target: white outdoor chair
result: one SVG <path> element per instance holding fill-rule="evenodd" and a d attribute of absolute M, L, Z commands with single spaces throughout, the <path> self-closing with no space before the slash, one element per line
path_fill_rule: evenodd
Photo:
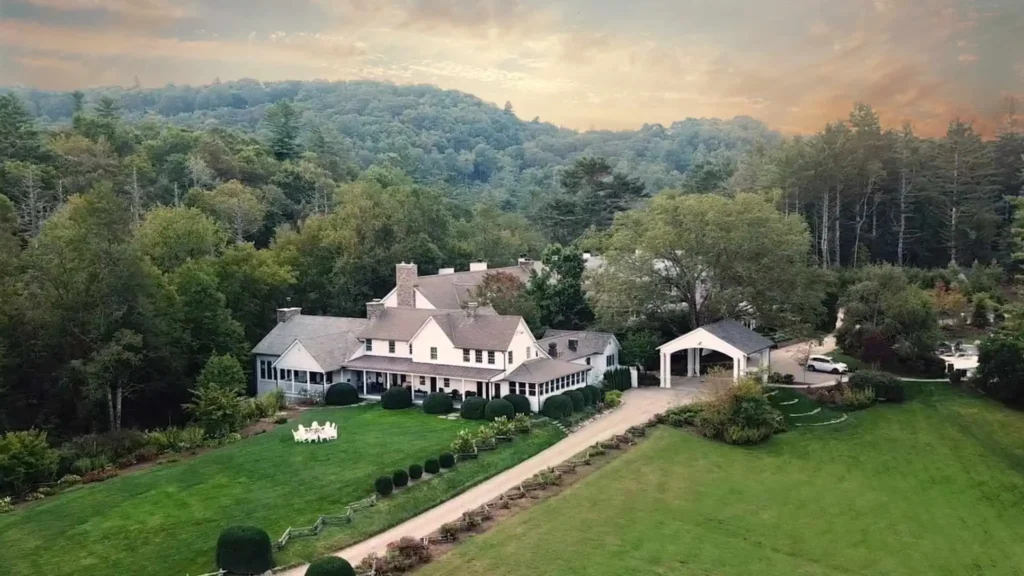
<path fill-rule="evenodd" d="M 331 423 L 327 423 L 325 428 L 328 441 L 329 440 L 336 440 L 338 436 L 337 425 Z"/>
<path fill-rule="evenodd" d="M 305 436 L 300 429 L 298 432 L 296 429 L 292 431 L 294 442 L 306 442 L 307 440 Z"/>

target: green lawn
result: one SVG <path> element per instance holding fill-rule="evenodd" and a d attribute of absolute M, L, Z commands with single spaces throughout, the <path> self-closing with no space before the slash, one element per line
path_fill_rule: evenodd
<path fill-rule="evenodd" d="M 299 423 L 295 420 L 272 431 L 196 457 L 81 488 L 0 517 L 0 571 L 4 576 L 148 574 L 177 576 L 211 571 L 216 537 L 227 524 L 250 523 L 265 528 L 275 540 L 289 526 L 310 526 L 321 513 L 342 513 L 346 504 L 370 495 L 374 477 L 445 452 L 458 430 L 471 424 L 428 416 L 417 410 L 387 411 L 376 407 L 326 408 L 304 412 L 301 423 L 332 421 L 339 425 L 339 440 L 324 444 L 295 444 L 289 431 Z M 350 526 L 333 528 L 314 538 L 295 540 L 276 557 L 279 564 L 310 559 L 320 552 L 337 549 L 388 528 L 525 459 L 557 441 L 562 434 L 550 425 L 480 458 L 395 495 L 374 508 L 360 513 Z"/>
<path fill-rule="evenodd" d="M 751 449 L 707 441 L 683 430 L 660 427 L 650 439 L 559 496 L 505 521 L 487 534 L 472 539 L 420 573 L 424 576 L 479 574 L 548 576 L 703 575 L 1021 575 L 1024 567 L 1024 416 L 983 399 L 969 397 L 942 385 L 922 385 L 914 400 L 902 405 L 881 405 L 853 414 L 841 425 L 795 430 Z"/>

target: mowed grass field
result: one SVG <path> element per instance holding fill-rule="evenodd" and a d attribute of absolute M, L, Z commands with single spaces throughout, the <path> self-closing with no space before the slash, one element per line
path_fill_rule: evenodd
<path fill-rule="evenodd" d="M 421 576 L 461 576 L 466 574 L 551 576 L 692 575 L 1024 575 L 1024 414 L 950 389 L 947 385 L 922 384 L 914 399 L 902 405 L 880 405 L 855 414 L 838 426 L 796 429 L 755 448 L 742 448 L 711 442 L 682 430 L 660 427 L 650 439 L 553 499 L 509 519 L 482 536 L 475 537 L 423 570 Z"/>
<path fill-rule="evenodd" d="M 213 571 L 215 543 L 222 528 L 232 524 L 253 524 L 266 529 L 274 540 L 288 527 L 310 526 L 320 514 L 342 514 L 347 504 L 371 495 L 374 478 L 447 451 L 458 430 L 480 424 L 446 420 L 424 414 L 418 409 L 386 412 L 377 406 L 308 410 L 301 417 L 264 434 L 192 458 L 82 487 L 0 517 L 0 575 L 9 576 L 172 575 L 198 574 Z M 542 426 L 494 452 L 396 494 L 374 508 L 359 513 L 354 524 L 331 528 L 315 538 L 297 539 L 275 557 L 279 565 L 311 558 L 363 539 L 415 515 L 546 448 L 562 437 L 554 426 Z M 300 422 L 307 425 L 313 421 L 338 423 L 339 440 L 321 444 L 295 444 L 290 431 Z"/>

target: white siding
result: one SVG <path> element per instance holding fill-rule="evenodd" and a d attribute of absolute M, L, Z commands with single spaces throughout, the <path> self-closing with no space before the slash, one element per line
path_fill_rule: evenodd
<path fill-rule="evenodd" d="M 433 318 L 429 318 L 421 329 L 414 337 L 412 342 L 414 350 L 412 358 L 415 362 L 426 363 L 456 365 L 468 365 L 462 361 L 462 351 L 454 346 L 445 333 Z M 437 359 L 431 359 L 430 351 L 431 347 L 437 347 Z"/>
<path fill-rule="evenodd" d="M 364 356 L 387 357 L 412 358 L 407 350 L 409 342 L 405 341 L 395 341 L 395 353 L 389 353 L 389 341 L 385 340 L 373 339 L 373 350 L 369 352 L 365 352 L 365 342 L 361 348 L 361 353 L 353 355 L 353 358 Z"/>
<path fill-rule="evenodd" d="M 316 372 L 323 372 L 323 370 L 298 340 L 277 360 L 277 365 L 278 369 L 287 369 Z"/>
<path fill-rule="evenodd" d="M 521 321 L 511 341 L 508 349 L 505 353 L 507 363 L 508 351 L 513 352 L 513 362 L 504 366 L 506 370 L 510 372 L 526 360 L 527 349 L 531 348 L 530 358 L 537 358 L 539 349 L 536 340 L 524 321 Z"/>

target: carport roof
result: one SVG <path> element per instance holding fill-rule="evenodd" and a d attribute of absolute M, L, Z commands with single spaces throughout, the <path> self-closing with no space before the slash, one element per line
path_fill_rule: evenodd
<path fill-rule="evenodd" d="M 675 342 L 699 331 L 704 331 L 718 338 L 743 353 L 749 355 L 775 346 L 773 341 L 751 330 L 738 321 L 727 319 L 718 322 L 700 327 L 693 331 L 659 347 L 659 349 L 664 348 Z"/>

